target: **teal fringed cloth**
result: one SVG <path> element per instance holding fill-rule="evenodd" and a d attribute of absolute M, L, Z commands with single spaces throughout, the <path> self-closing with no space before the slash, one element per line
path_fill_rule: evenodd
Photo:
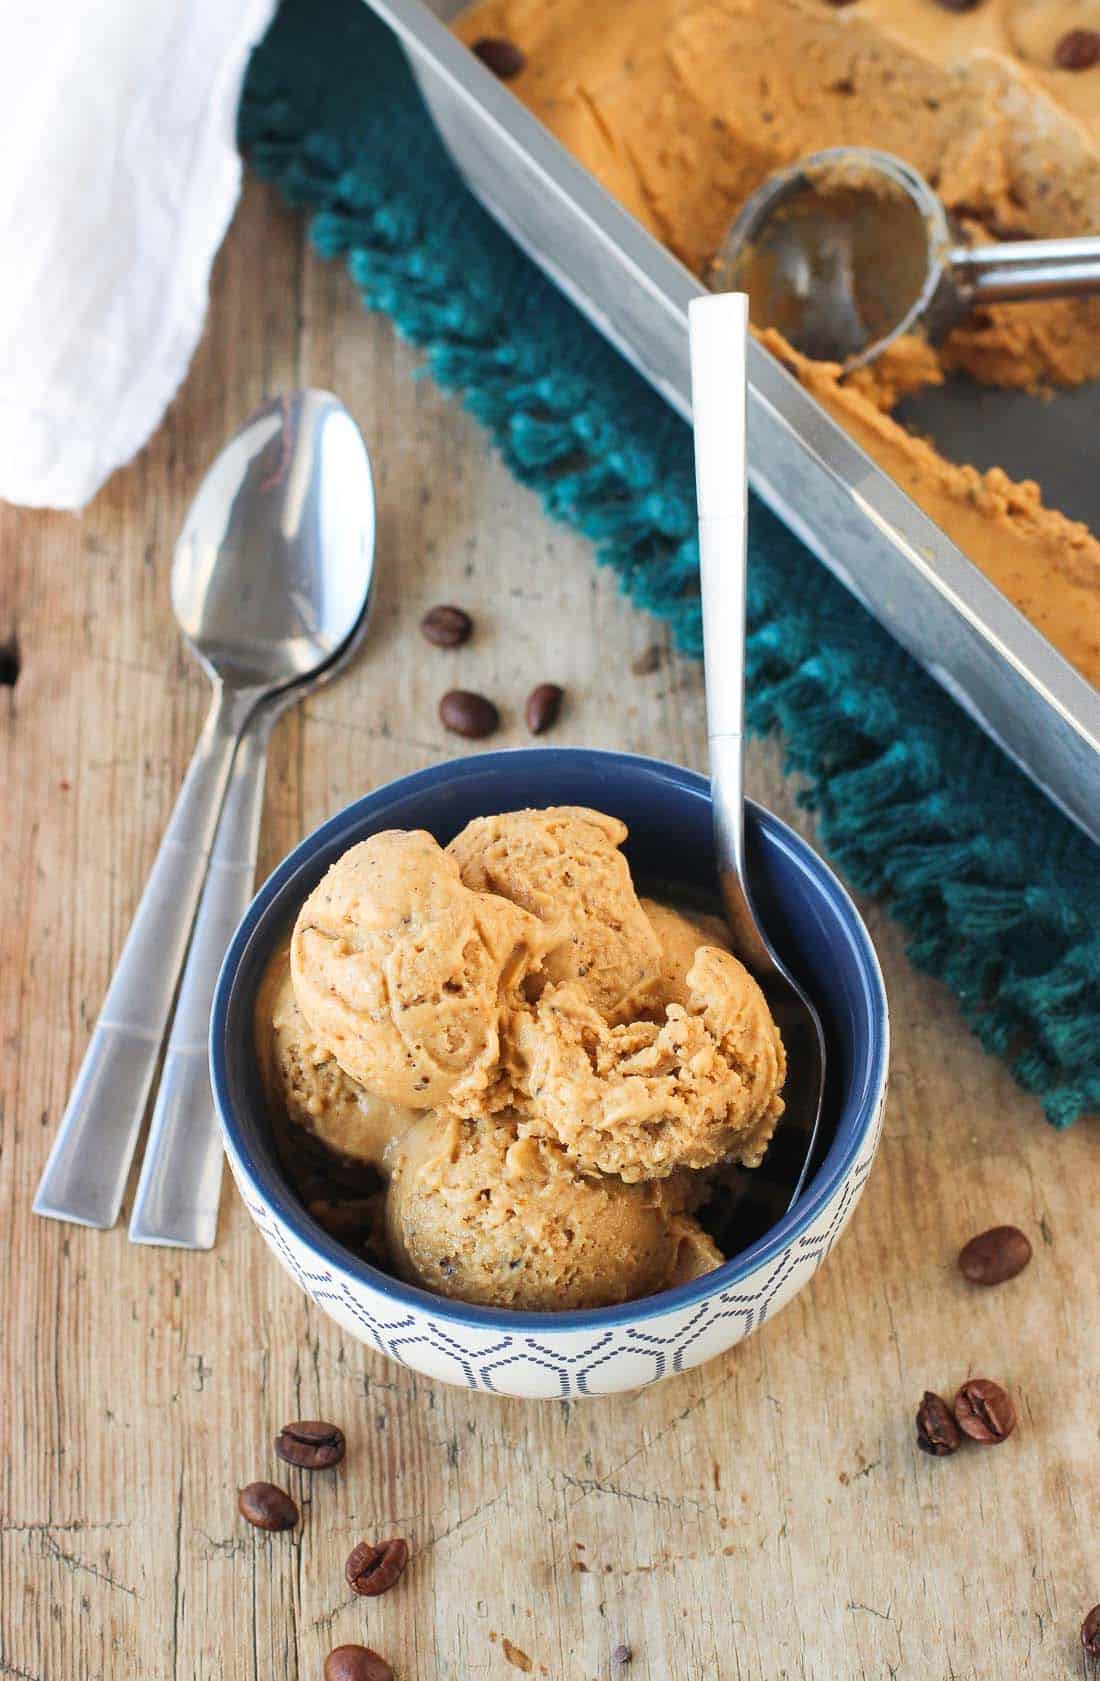
<path fill-rule="evenodd" d="M 513 472 L 540 494 L 548 513 L 585 533 L 635 605 L 669 622 L 681 650 L 701 650 L 690 432 L 517 249 L 467 192 L 431 129 L 398 47 L 361 0 L 286 0 L 247 73 L 239 136 L 254 168 L 312 214 L 311 236 L 323 256 L 344 258 L 368 308 L 385 312 L 427 356 L 430 371 L 484 424 Z M 1054 809 L 762 504 L 751 509 L 748 672 L 752 728 L 782 733 L 790 767 L 805 776 L 822 846 L 853 884 L 882 897 L 908 933 L 912 960 L 948 983 L 984 1047 L 1005 1058 L 1057 1127 L 1100 1105 L 1100 853 Z"/>

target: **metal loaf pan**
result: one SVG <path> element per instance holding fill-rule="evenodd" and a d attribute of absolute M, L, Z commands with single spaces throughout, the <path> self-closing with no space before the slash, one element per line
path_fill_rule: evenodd
<path fill-rule="evenodd" d="M 753 487 L 834 573 L 1064 811 L 1100 843 L 1100 696 L 768 352 L 755 343 L 750 348 L 750 476 Z M 445 26 L 461 7 L 449 0 L 367 0 L 398 34 L 437 129 L 461 173 L 483 204 L 597 327 L 686 419 L 690 419 L 687 308 L 703 285 L 631 217 Z"/>

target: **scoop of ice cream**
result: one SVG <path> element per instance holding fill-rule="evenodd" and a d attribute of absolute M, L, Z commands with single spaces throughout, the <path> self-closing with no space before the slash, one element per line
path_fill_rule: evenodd
<path fill-rule="evenodd" d="M 522 1130 L 559 1141 L 584 1172 L 616 1173 L 629 1182 L 662 1177 L 680 1168 L 706 1168 L 731 1157 L 755 1166 L 761 1158 L 783 1107 L 779 1094 L 785 1075 L 785 1051 L 759 985 L 733 955 L 716 947 L 701 946 L 686 976 L 689 1005 L 669 1004 L 663 1022 L 644 1020 L 613 1026 L 605 1022 L 575 982 L 546 989 L 534 1009 L 515 1016 L 513 1078 Z"/>
<path fill-rule="evenodd" d="M 457 863 L 424 831 L 385 831 L 351 848 L 334 864 L 301 908 L 290 945 L 293 986 L 302 1015 L 345 1072 L 377 1096 L 408 1107 L 433 1108 L 450 1101 L 492 1103 L 491 1088 L 498 1075 L 500 1023 L 526 974 L 540 959 L 546 938 L 538 919 L 505 899 L 469 889 L 461 880 Z"/>
<path fill-rule="evenodd" d="M 635 891 L 627 861 L 620 850 L 628 829 L 619 819 L 579 806 L 516 811 L 473 820 L 448 846 L 467 888 L 496 894 L 540 919 L 551 938 L 536 985 L 577 980 L 600 1013 L 612 1021 L 638 1013 L 639 1003 L 655 985 L 660 971 L 660 946 Z"/>
<path fill-rule="evenodd" d="M 656 1184 L 630 1185 L 609 1176 L 582 1177 L 556 1142 L 519 1134 L 512 1118 L 502 1115 L 475 1121 L 433 1116 L 416 1123 L 399 1144 L 385 1206 L 390 1262 L 402 1277 L 440 1294 L 479 1304 L 534 1311 L 604 1306 L 647 1295 L 720 1266 L 723 1257 L 686 1210 L 696 1189 L 685 1175 Z"/>
<path fill-rule="evenodd" d="M 255 1036 L 259 1066 L 269 1101 L 281 1106 L 290 1122 L 305 1128 L 329 1150 L 341 1156 L 380 1167 L 388 1145 L 418 1118 L 419 1111 L 397 1105 L 368 1091 L 343 1071 L 328 1047 L 322 1043 L 297 1006 L 290 970 L 289 942 L 273 956 L 258 994 L 255 1015 Z"/>
<path fill-rule="evenodd" d="M 729 950 L 729 933 L 721 917 L 702 912 L 678 910 L 648 898 L 642 898 L 640 902 L 658 941 L 661 957 L 660 972 L 655 1001 L 662 1007 L 674 1002 L 690 1009 L 691 996 L 686 976 L 694 963 L 697 950 L 705 945 Z"/>

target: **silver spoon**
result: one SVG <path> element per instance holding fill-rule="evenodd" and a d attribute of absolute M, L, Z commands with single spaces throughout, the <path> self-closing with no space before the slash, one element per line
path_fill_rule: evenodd
<path fill-rule="evenodd" d="M 254 708 L 294 683 L 310 677 L 346 645 L 363 615 L 372 571 L 374 513 L 366 451 L 360 433 L 341 403 L 325 392 L 307 391 L 267 403 L 224 448 L 199 488 L 176 548 L 171 583 L 173 605 L 183 636 L 214 687 L 210 711 L 109 988 L 34 1200 L 36 1213 L 107 1228 L 116 1221 L 239 741 Z"/>
<path fill-rule="evenodd" d="M 825 1083 L 825 1041 L 818 1013 L 775 952 L 755 913 L 747 872 L 744 829 L 744 719 L 747 496 L 747 352 L 748 300 L 742 293 L 694 298 L 689 307 L 689 322 L 707 718 L 714 842 L 719 882 L 735 952 L 761 983 L 788 1054 L 783 1130 L 797 1129 L 796 1170 L 786 1174 L 781 1189 L 785 1207 L 793 1206 L 804 1184 L 818 1130 Z"/>
<path fill-rule="evenodd" d="M 821 151 L 770 177 L 746 203 L 729 230 L 712 266 L 712 289 L 747 291 L 754 326 L 777 328 L 795 349 L 815 359 L 840 362 L 848 371 L 871 361 L 899 336 L 920 326 L 934 342 L 962 322 L 975 306 L 988 303 L 1100 292 L 1100 236 L 966 246 L 932 187 L 915 169 L 893 155 L 865 148 L 845 147 Z"/>
<path fill-rule="evenodd" d="M 236 754 L 179 991 L 129 1224 L 129 1238 L 136 1243 L 210 1249 L 216 1237 L 222 1173 L 223 1147 L 209 1076 L 210 1017 L 219 974 L 228 945 L 253 896 L 263 803 L 268 746 L 274 724 L 282 713 L 343 671 L 358 651 L 368 626 L 371 580 L 367 580 L 368 599 L 359 622 L 349 639 L 329 663 L 259 706 L 248 720 Z M 368 560 L 373 567 L 373 540 Z"/>

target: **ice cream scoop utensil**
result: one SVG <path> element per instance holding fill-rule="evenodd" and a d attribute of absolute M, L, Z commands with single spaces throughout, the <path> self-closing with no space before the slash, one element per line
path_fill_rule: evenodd
<path fill-rule="evenodd" d="M 839 147 L 816 153 L 769 177 L 741 208 L 711 267 L 712 289 L 747 291 L 754 327 L 776 327 L 795 349 L 815 359 L 839 362 L 850 370 L 870 362 L 900 335 L 919 328 L 935 341 L 966 319 L 975 307 L 990 303 L 1100 292 L 1100 236 L 967 245 L 935 192 L 919 172 L 891 154 L 860 147 Z"/>
<path fill-rule="evenodd" d="M 36 1213 L 107 1228 L 116 1221 L 240 736 L 257 705 L 326 665 L 346 643 L 361 618 L 371 577 L 374 501 L 362 499 L 366 454 L 360 433 L 341 403 L 325 392 L 305 391 L 269 402 L 232 438 L 203 479 L 176 546 L 171 579 L 172 602 L 185 640 L 214 687 L 210 712 L 121 955 L 36 1195 Z"/>
<path fill-rule="evenodd" d="M 825 1041 L 817 1011 L 776 954 L 754 911 L 750 886 L 744 827 L 744 711 L 747 497 L 747 298 L 740 292 L 691 300 L 689 322 L 707 717 L 714 841 L 719 882 L 734 950 L 759 981 L 783 1038 L 789 1064 L 784 1088 L 785 1114 L 764 1171 L 774 1183 L 782 1163 L 782 1201 L 789 1208 L 801 1192 L 816 1137 L 825 1085 Z"/>

